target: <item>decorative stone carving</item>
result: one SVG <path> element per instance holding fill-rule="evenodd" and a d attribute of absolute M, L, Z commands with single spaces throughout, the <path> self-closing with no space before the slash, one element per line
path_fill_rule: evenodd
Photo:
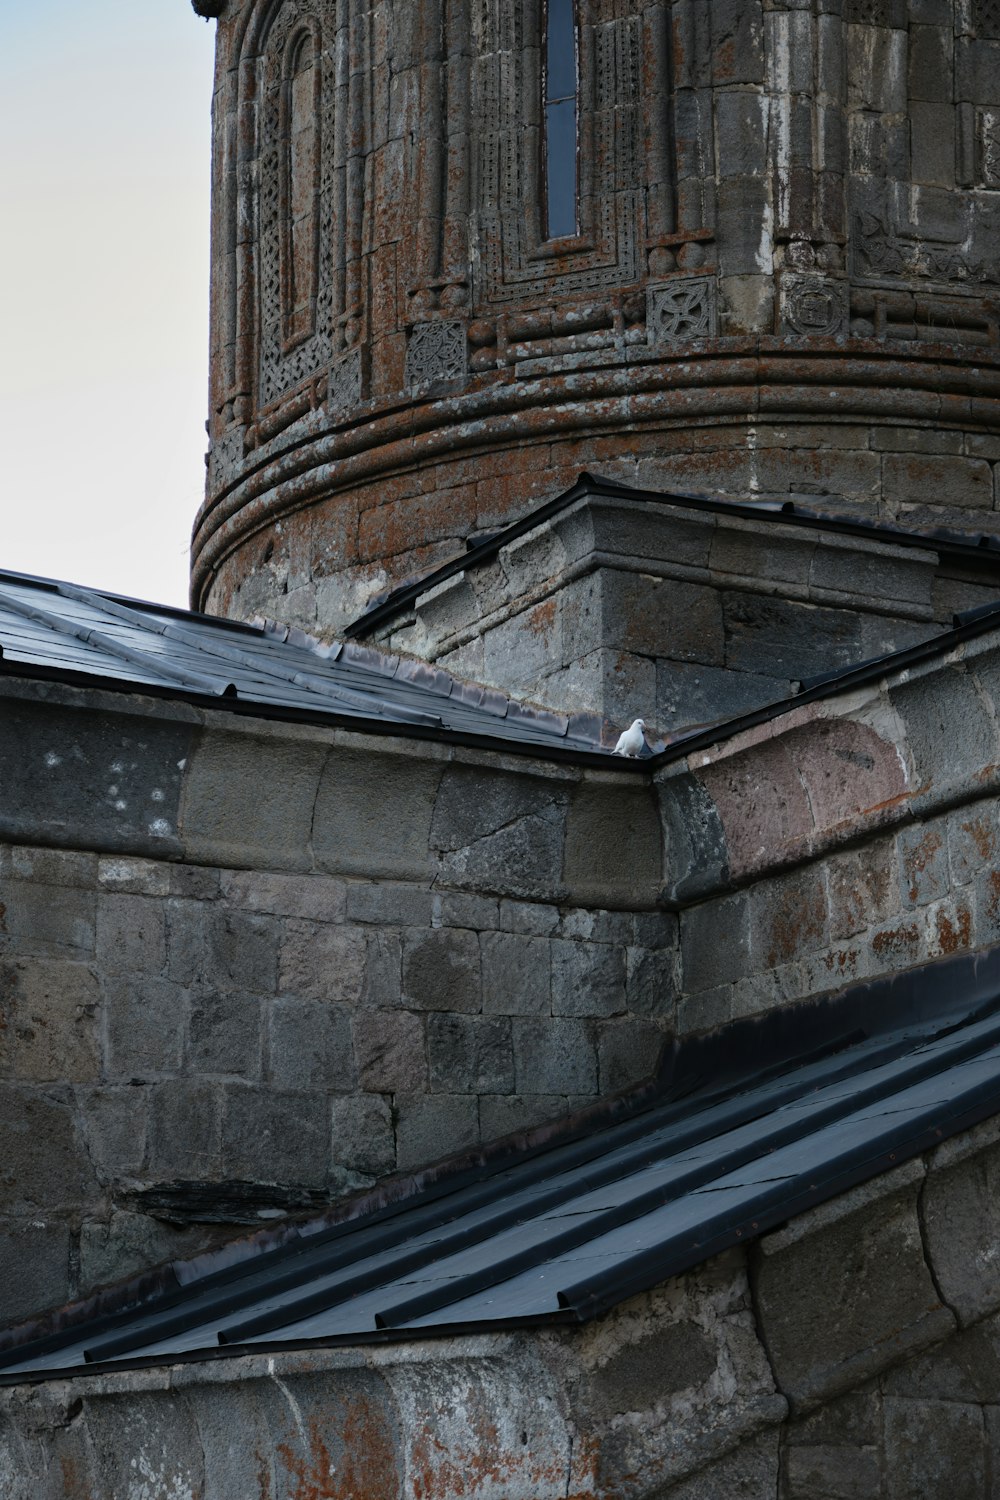
<path fill-rule="evenodd" d="M 847 19 L 849 23 L 887 26 L 891 25 L 891 15 L 890 0 L 850 0 L 847 10 Z"/>
<path fill-rule="evenodd" d="M 609 19 L 595 0 L 579 0 L 579 235 L 560 241 L 557 255 L 545 239 L 541 208 L 543 196 L 540 153 L 531 146 L 524 124 L 536 118 L 541 85 L 537 48 L 530 39 L 541 34 L 541 0 L 479 0 L 474 34 L 481 40 L 476 70 L 478 222 L 482 257 L 477 269 L 477 293 L 493 303 L 547 295 L 595 290 L 634 281 L 640 274 L 642 196 L 635 187 L 643 178 L 642 98 L 644 73 L 641 18 L 633 15 Z"/>
<path fill-rule="evenodd" d="M 332 414 L 337 415 L 344 413 L 361 401 L 363 397 L 362 351 L 359 347 L 350 351 L 331 365 L 328 377 L 327 407 Z"/>
<path fill-rule="evenodd" d="M 906 238 L 889 230 L 883 220 L 868 212 L 857 214 L 854 241 L 854 255 L 856 274 L 877 279 L 918 278 L 940 283 L 994 284 L 1000 281 L 1000 255 L 996 252 L 969 255 L 958 243 L 943 240 Z"/>
<path fill-rule="evenodd" d="M 410 390 L 433 383 L 460 378 L 466 374 L 468 369 L 466 332 L 464 323 L 459 321 L 436 320 L 415 325 L 408 341 L 405 367 L 406 385 Z"/>
<path fill-rule="evenodd" d="M 334 353 L 330 336 L 334 291 L 330 270 L 336 236 L 343 234 L 343 224 L 335 204 L 334 182 L 336 73 L 334 51 L 326 42 L 336 34 L 336 6 L 333 0 L 286 0 L 277 10 L 257 65 L 260 119 L 259 196 L 259 304 L 260 310 L 258 411 L 269 406 L 325 368 Z M 289 228 L 292 210 L 288 172 L 288 56 L 298 37 L 307 33 L 312 36 L 319 73 L 317 80 L 313 150 L 319 154 L 315 185 L 317 238 L 311 258 L 316 268 L 315 302 L 301 326 L 289 317 Z"/>
<path fill-rule="evenodd" d="M 984 39 L 1000 39 L 1000 0 L 972 0 L 972 27 L 977 38 Z"/>
<path fill-rule="evenodd" d="M 848 290 L 845 282 L 817 276 L 785 276 L 781 286 L 781 310 L 783 330 L 800 336 L 830 337 L 846 330 L 848 315 Z"/>
<path fill-rule="evenodd" d="M 707 277 L 686 277 L 674 279 L 662 286 L 650 288 L 647 318 L 647 337 L 650 344 L 678 343 L 713 336 L 717 333 L 717 299 L 714 279 Z"/>
<path fill-rule="evenodd" d="M 978 120 L 979 154 L 979 179 L 986 188 L 1000 188 L 1000 110 L 984 109 L 979 112 Z"/>

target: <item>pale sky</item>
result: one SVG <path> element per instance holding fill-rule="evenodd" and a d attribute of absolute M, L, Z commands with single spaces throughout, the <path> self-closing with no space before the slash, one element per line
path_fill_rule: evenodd
<path fill-rule="evenodd" d="M 0 567 L 52 576 L 169 603 L 186 604 L 189 531 L 203 492 L 206 409 L 210 112 L 215 25 L 195 18 L 188 0 L 0 0 L 0 312 Z"/>

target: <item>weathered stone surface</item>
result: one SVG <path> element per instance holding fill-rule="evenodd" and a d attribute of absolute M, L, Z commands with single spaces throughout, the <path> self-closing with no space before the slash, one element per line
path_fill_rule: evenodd
<path fill-rule="evenodd" d="M 349 1097 L 333 1099 L 331 1103 L 331 1121 L 332 1135 L 331 1158 L 334 1164 L 376 1176 L 386 1175 L 394 1169 L 396 1162 L 396 1148 L 391 1106 L 385 1096 L 378 1094 L 362 1094 Z"/>
<path fill-rule="evenodd" d="M 378 1092 L 414 1094 L 427 1087 L 427 1067 L 424 1018 L 405 1011 L 376 1011 L 355 1016 L 352 1024 L 359 1079 L 362 1088 Z"/>
<path fill-rule="evenodd" d="M 67 1223 L 34 1221 L 0 1231 L 0 1283 L 5 1289 L 5 1317 L 12 1320 L 55 1306 L 66 1300 L 70 1271 L 70 1233 Z"/>
<path fill-rule="evenodd" d="M 541 938 L 521 937 L 506 933 L 486 933 L 481 937 L 481 951 L 484 1013 L 507 1015 L 548 1015 L 551 1010 L 551 951 L 549 942 Z"/>
<path fill-rule="evenodd" d="M 452 1094 L 499 1094 L 511 1092 L 514 1087 L 514 1068 L 510 1020 L 505 1017 L 492 1018 L 434 1014 L 428 1018 L 427 1041 L 430 1087 L 432 1092 Z"/>
<path fill-rule="evenodd" d="M 99 1069 L 98 1026 L 101 992 L 92 966 L 67 961 L 25 959 L 0 965 L 0 1068 L 6 1075 L 42 1083 L 49 1081 L 87 1082 L 97 1078 Z"/>
<path fill-rule="evenodd" d="M 573 1019 L 538 1020 L 516 1017 L 512 1024 L 515 1070 L 515 1087 L 519 1094 L 594 1094 L 597 1087 L 597 1067 L 595 1049 L 588 1023 Z"/>
<path fill-rule="evenodd" d="M 278 996 L 269 1008 L 267 1049 L 269 1076 L 277 1088 L 287 1090 L 315 1089 L 323 1091 L 348 1092 L 357 1087 L 349 1007 L 292 996 Z"/>
<path fill-rule="evenodd" d="M 991 1145 L 968 1160 L 930 1173 L 925 1191 L 923 1211 L 930 1260 L 943 1295 L 965 1323 L 1000 1308 L 1000 1272 L 993 1249 L 1000 1231 L 1000 1211 L 997 1194 L 1000 1187 L 1000 1145 Z"/>
<path fill-rule="evenodd" d="M 309 1186 L 323 1184 L 329 1169 L 329 1128 L 326 1102 L 320 1095 L 303 1092 L 280 1093 L 231 1084 L 225 1091 L 221 1134 L 222 1176 L 257 1182 Z"/>
<path fill-rule="evenodd" d="M 478 1101 L 474 1095 L 416 1095 L 400 1094 L 397 1099 L 396 1118 L 397 1163 L 401 1170 L 425 1165 L 475 1144 L 480 1139 Z"/>
<path fill-rule="evenodd" d="M 878 1500 L 883 1493 L 881 1467 L 877 1450 L 818 1444 L 787 1449 L 783 1460 L 781 1493 L 784 1500 L 835 1500 Z"/>
<path fill-rule="evenodd" d="M 50 1089 L 43 1092 L 23 1085 L 0 1083 L 0 1211 L 34 1214 L 51 1213 L 66 1208 L 72 1210 L 96 1197 L 95 1173 L 80 1138 L 68 1098 L 62 1090 Z"/>
<path fill-rule="evenodd" d="M 105 1012 L 106 1068 L 110 1078 L 123 1079 L 178 1071 L 182 1067 L 189 998 L 188 992 L 169 980 L 114 974 L 103 985 L 103 1004 Z"/>
<path fill-rule="evenodd" d="M 980 1407 L 951 1402 L 887 1399 L 885 1403 L 885 1464 L 887 1480 L 885 1492 L 890 1500 L 920 1500 L 929 1494 L 968 1496 L 972 1500 L 986 1496 L 986 1457 L 983 1413 Z"/>
<path fill-rule="evenodd" d="M 364 933 L 359 929 L 291 920 L 286 925 L 281 941 L 277 980 L 279 991 L 321 1001 L 354 1003 L 360 999 L 364 985 L 367 942 Z"/>
<path fill-rule="evenodd" d="M 811 1404 L 841 1393 L 900 1358 L 947 1336 L 955 1327 L 952 1313 L 940 1302 L 924 1258 L 917 1209 L 916 1185 L 877 1201 L 811 1235 L 783 1246 L 780 1234 L 762 1241 L 755 1268 L 755 1297 L 760 1324 L 780 1388 L 798 1403 Z"/>
<path fill-rule="evenodd" d="M 623 1013 L 625 1007 L 625 954 L 622 949 L 599 944 L 553 939 L 552 944 L 552 1015 L 606 1017 Z"/>
<path fill-rule="evenodd" d="M 320 867 L 332 873 L 356 874 L 362 877 L 416 878 L 429 872 L 428 840 L 442 768 L 435 756 L 426 754 L 419 759 L 400 755 L 386 756 L 336 745 L 330 753 L 315 800 L 315 816 L 311 831 L 312 847 Z"/>
<path fill-rule="evenodd" d="M 440 929 L 406 936 L 403 948 L 403 997 L 405 1003 L 422 1010 L 477 1012 L 481 1009 L 482 997 L 480 954 L 478 938 L 474 934 L 459 930 Z"/>
<path fill-rule="evenodd" d="M 600 906 L 624 900 L 635 904 L 654 895 L 661 873 L 661 834 L 656 806 L 650 788 L 644 784 L 622 789 L 591 783 L 575 790 L 567 816 L 563 876 L 578 900 L 590 898 Z"/>

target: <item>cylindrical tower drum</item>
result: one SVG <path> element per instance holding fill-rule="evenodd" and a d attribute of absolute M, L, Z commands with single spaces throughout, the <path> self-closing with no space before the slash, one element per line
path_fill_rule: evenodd
<path fill-rule="evenodd" d="M 383 589 L 435 563 L 569 484 L 583 467 L 637 484 L 748 497 L 805 494 L 871 515 L 995 530 L 1000 440 L 1000 0 L 341 0 L 226 0 L 219 15 L 215 129 L 210 451 L 206 500 L 194 526 L 192 596 L 195 606 L 243 617 L 261 613 L 335 633 Z"/>

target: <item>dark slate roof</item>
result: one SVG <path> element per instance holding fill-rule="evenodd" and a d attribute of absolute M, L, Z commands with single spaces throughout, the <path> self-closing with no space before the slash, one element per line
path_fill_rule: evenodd
<path fill-rule="evenodd" d="M 1000 1110 L 1000 947 L 846 991 L 843 995 L 737 1024 L 673 1050 L 655 1093 L 564 1130 L 547 1131 L 505 1153 L 497 1151 L 390 1204 L 382 1197 L 347 1222 L 305 1225 L 276 1248 L 244 1247 L 244 1259 L 173 1266 L 173 1289 L 88 1322 L 64 1318 L 61 1332 L 0 1354 L 0 1379 L 7 1382 L 60 1370 L 154 1363 L 323 1342 L 354 1342 L 589 1318 L 900 1163 Z"/>
<path fill-rule="evenodd" d="M 125 598 L 56 581 L 0 571 L 0 670 L 18 676 L 38 676 L 206 700 L 219 707 L 290 717 L 327 719 L 359 728 L 392 730 L 485 743 L 502 741 L 505 747 L 581 756 L 600 754 L 601 721 L 594 715 L 565 716 L 520 705 L 502 693 L 464 682 L 437 668 L 349 643 L 326 645 L 286 626 L 249 625 Z"/>
<path fill-rule="evenodd" d="M 375 628 L 403 612 L 422 595 L 450 577 L 488 563 L 505 546 L 587 497 L 623 499 L 655 507 L 679 508 L 751 521 L 758 525 L 781 524 L 804 529 L 853 536 L 860 540 L 902 547 L 930 549 L 985 570 L 1000 579 L 1000 537 L 991 533 L 973 533 L 950 528 L 907 528 L 816 508 L 813 496 L 791 496 L 783 499 L 740 501 L 696 492 L 644 490 L 583 471 L 572 487 L 531 510 L 511 524 L 468 545 L 466 551 L 418 577 L 407 580 L 388 593 L 375 598 L 363 613 L 344 629 L 347 640 L 370 635 Z"/>

